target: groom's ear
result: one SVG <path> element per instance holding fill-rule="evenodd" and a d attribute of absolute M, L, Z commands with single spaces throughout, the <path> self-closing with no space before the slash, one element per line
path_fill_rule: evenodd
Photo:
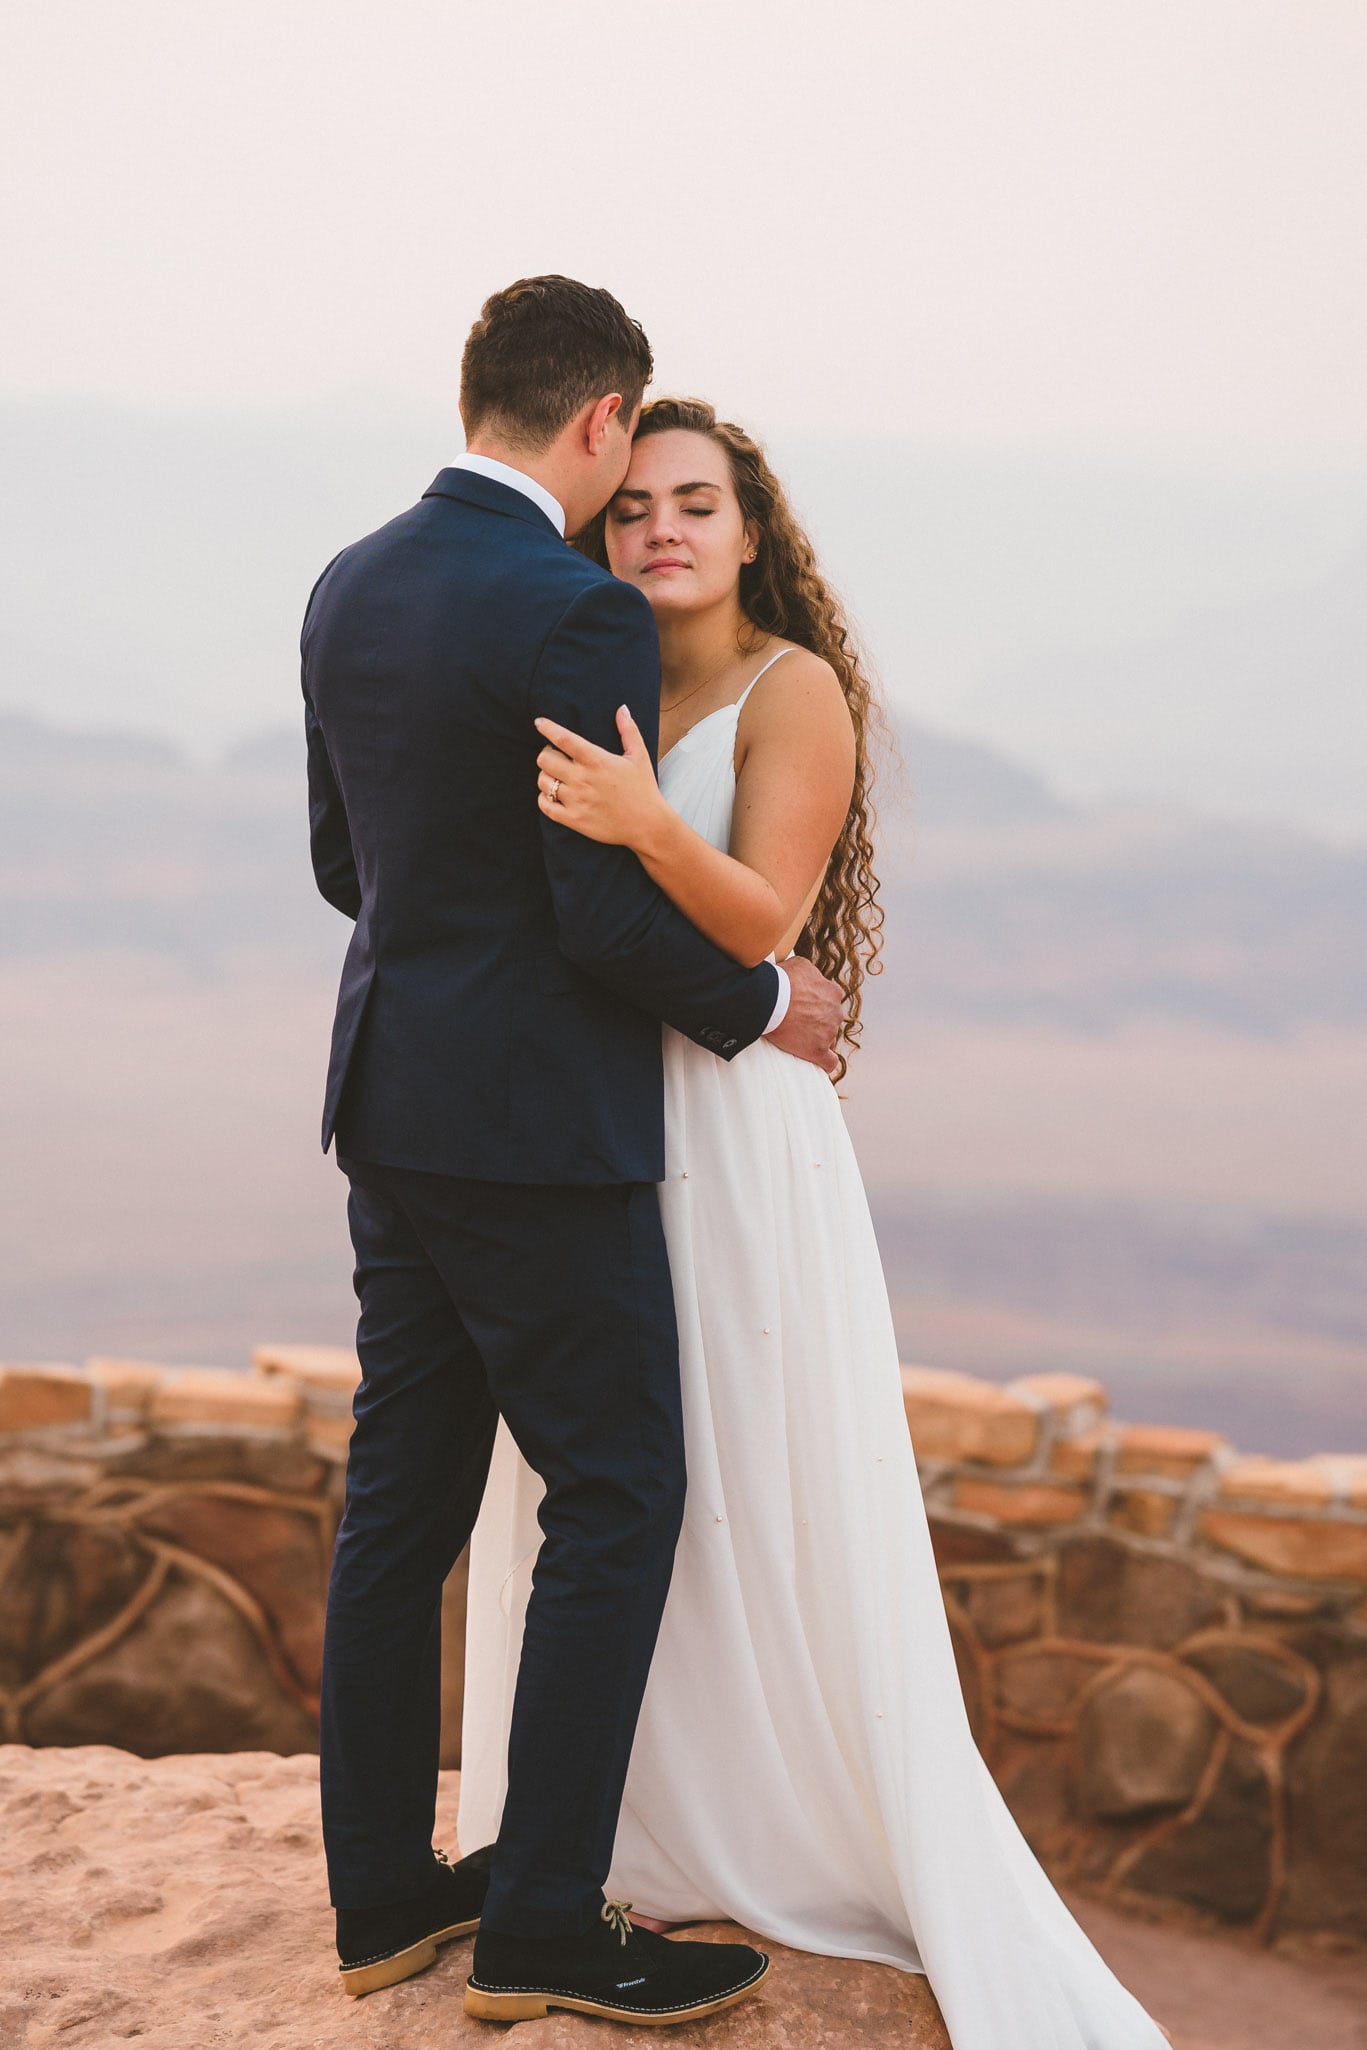
<path fill-rule="evenodd" d="M 620 414 L 623 401 L 621 393 L 612 393 L 598 400 L 588 411 L 585 433 L 587 448 L 592 455 L 599 455 L 606 445 L 610 428 Z"/>

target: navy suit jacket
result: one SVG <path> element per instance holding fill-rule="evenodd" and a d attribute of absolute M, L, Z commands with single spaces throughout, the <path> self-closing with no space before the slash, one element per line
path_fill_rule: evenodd
<path fill-rule="evenodd" d="M 626 702 L 654 754 L 658 739 L 659 657 L 654 621 L 645 597 L 567 546 L 544 513 L 519 491 L 468 471 L 444 470 L 417 505 L 336 557 L 311 593 L 302 635 L 312 857 L 321 894 L 356 922 L 341 975 L 323 1120 L 323 1147 L 381 1164 L 504 1183 L 599 1183 L 661 1180 L 664 1170 L 661 1020 L 726 1059 L 762 1034 L 778 997 L 773 965 L 739 968 L 678 912 L 626 848 L 600 845 L 546 819 L 536 803 L 537 716 L 546 715 L 616 750 L 615 708 Z"/>

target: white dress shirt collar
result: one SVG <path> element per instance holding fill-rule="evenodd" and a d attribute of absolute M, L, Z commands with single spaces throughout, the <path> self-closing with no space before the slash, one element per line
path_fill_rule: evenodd
<path fill-rule="evenodd" d="M 523 493 L 546 514 L 563 538 L 566 528 L 566 514 L 558 500 L 537 481 L 525 473 L 497 459 L 474 453 L 463 453 L 447 466 L 453 469 L 470 471 L 493 480 Z"/>

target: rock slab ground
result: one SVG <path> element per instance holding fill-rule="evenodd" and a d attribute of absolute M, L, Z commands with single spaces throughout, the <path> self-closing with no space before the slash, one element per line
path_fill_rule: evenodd
<path fill-rule="evenodd" d="M 0 1746 L 0 1956 L 0 2050 L 249 2050 L 449 2050 L 501 2041 L 508 2031 L 467 2020 L 461 2003 L 471 1944 L 449 1945 L 434 1968 L 395 1988 L 353 2002 L 338 1988 L 319 1836 L 317 1758 L 256 1752 L 144 1759 L 110 1747 L 43 1748 Z M 1136 1922 L 1090 1903 L 1072 1903 L 1119 1974 L 1172 2030 L 1179 2050 L 1367 2050 L 1367 1961 L 1353 1955 L 1297 1960 L 1254 1952 L 1241 1941 Z M 712 2021 L 663 2031 L 616 2028 L 565 2014 L 517 2026 L 514 2050 L 548 2050 L 595 2041 L 614 2050 L 702 2050 L 951 2050 L 926 1980 L 880 1967 L 806 1956 L 771 1946 L 776 1968 L 763 1994 Z M 454 1850 L 458 1774 L 442 1774 L 436 1841 Z"/>

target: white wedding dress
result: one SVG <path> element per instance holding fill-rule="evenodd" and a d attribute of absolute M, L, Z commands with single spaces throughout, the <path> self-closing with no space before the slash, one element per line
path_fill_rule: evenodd
<path fill-rule="evenodd" d="M 865 1196 L 835 1089 L 821 1072 L 760 1040 L 727 1064 L 668 1028 L 664 1037 L 668 1177 L 659 1190 L 677 1304 L 689 1482 L 686 1515 L 667 1606 L 634 1746 L 607 1891 L 662 1921 L 729 1920 L 794 1948 L 927 1972 L 956 2050 L 1165 2050 L 1162 2033 L 1099 1957 L 1028 1848 L 975 1748 L 963 1705 L 905 1415 L 886 1287 Z M 494 1839 L 504 1801 L 508 1734 L 542 1489 L 501 1424 L 471 1553 L 459 1837 L 465 1847 Z M 679 813 L 716 846 L 727 847 L 735 787 L 733 756 L 741 700 L 699 721 L 663 759 L 660 786 Z"/>

